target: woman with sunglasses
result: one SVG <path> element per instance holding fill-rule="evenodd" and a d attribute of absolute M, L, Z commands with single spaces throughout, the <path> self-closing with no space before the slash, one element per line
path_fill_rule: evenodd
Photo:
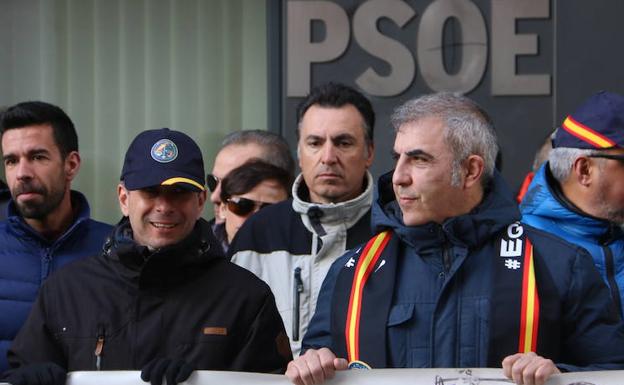
<path fill-rule="evenodd" d="M 224 216 L 228 245 L 232 240 L 236 233 L 250 215 L 268 205 L 288 199 L 292 182 L 292 178 L 288 172 L 281 168 L 257 159 L 252 159 L 241 166 L 230 171 L 222 181 L 221 188 L 221 199 L 224 204 L 220 214 Z"/>

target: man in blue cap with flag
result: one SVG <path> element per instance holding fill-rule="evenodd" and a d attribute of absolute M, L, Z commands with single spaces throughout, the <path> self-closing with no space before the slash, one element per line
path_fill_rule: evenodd
<path fill-rule="evenodd" d="M 521 205 L 523 222 L 559 236 L 568 241 L 584 248 L 591 254 L 595 265 L 608 285 L 617 310 L 622 314 L 622 298 L 624 294 L 624 234 L 621 227 L 624 223 L 624 97 L 618 94 L 602 91 L 590 97 L 578 110 L 566 117 L 561 127 L 557 129 L 553 139 L 553 149 L 550 153 L 549 160 L 537 173 Z"/>
<path fill-rule="evenodd" d="M 183 133 L 165 128 L 141 132 L 131 144 L 126 154 L 117 192 L 123 219 L 116 225 L 101 254 L 67 266 L 45 282 L 29 317 L 10 348 L 8 357 L 11 368 L 4 379 L 14 385 L 63 385 L 67 371 L 88 370 L 141 370 L 141 379 L 160 385 L 165 377 L 168 385 L 187 380 L 194 369 L 266 372 L 283 372 L 291 355 L 285 330 L 269 287 L 251 273 L 231 263 L 224 258 L 207 222 L 200 218 L 207 196 L 204 184 L 204 166 L 200 149 L 192 139 Z"/>

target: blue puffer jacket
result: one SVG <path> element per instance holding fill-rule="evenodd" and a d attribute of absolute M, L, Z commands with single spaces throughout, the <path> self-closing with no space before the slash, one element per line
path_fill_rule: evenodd
<path fill-rule="evenodd" d="M 72 191 L 72 204 L 80 208 L 76 220 L 64 234 L 55 241 L 49 241 L 43 238 L 19 216 L 12 201 L 8 207 L 8 218 L 0 224 L 0 373 L 8 368 L 6 353 L 13 339 L 26 319 L 42 283 L 51 273 L 67 263 L 82 257 L 99 254 L 112 226 L 90 219 L 90 209 L 86 199 L 80 192 Z"/>
<path fill-rule="evenodd" d="M 451 218 L 440 225 L 433 223 L 417 226 L 405 226 L 391 187 L 391 173 L 380 177 L 379 191 L 373 203 L 372 220 L 375 232 L 391 229 L 393 234 L 388 248 L 397 252 L 382 253 L 367 283 L 371 294 L 386 282 L 392 282 L 391 299 L 384 309 L 383 297 L 373 296 L 371 318 L 361 318 L 359 343 L 360 359 L 376 367 L 500 367 L 502 358 L 518 352 L 518 338 L 498 339 L 493 336 L 509 336 L 520 331 L 501 321 L 517 315 L 507 300 L 521 297 L 521 284 L 502 291 L 500 283 L 516 271 L 502 251 L 501 238 L 520 217 L 515 200 L 500 176 L 496 175 L 492 186 L 480 205 L 467 214 Z M 559 238 L 528 226 L 523 226 L 523 230 L 533 244 L 536 282 L 540 297 L 540 327 L 537 340 L 537 353 L 552 359 L 563 370 L 588 370 L 624 368 L 624 325 L 613 308 L 606 287 L 593 267 L 586 251 Z M 353 274 L 344 273 L 358 263 L 360 248 L 348 252 L 333 264 L 322 286 L 316 310 L 303 341 L 303 349 L 326 347 L 345 357 L 345 326 L 341 321 L 346 310 L 339 305 L 348 302 L 349 293 L 337 288 L 350 287 Z M 394 277 L 384 276 L 383 270 L 396 265 Z M 378 314 L 382 327 L 371 326 Z"/>
<path fill-rule="evenodd" d="M 624 233 L 619 226 L 604 220 L 598 219 L 585 214 L 568 202 L 561 192 L 546 163 L 539 170 L 535 176 L 520 206 L 522 217 L 522 222 L 556 235 L 570 242 L 585 248 L 592 256 L 594 264 L 604 280 L 610 287 L 611 295 L 615 300 L 617 309 L 622 313 L 624 292 Z"/>

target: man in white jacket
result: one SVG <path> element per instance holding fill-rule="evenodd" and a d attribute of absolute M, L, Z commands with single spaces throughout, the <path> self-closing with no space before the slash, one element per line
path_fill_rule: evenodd
<path fill-rule="evenodd" d="M 329 83 L 313 89 L 298 108 L 298 156 L 301 173 L 296 179 L 292 189 L 293 199 L 266 207 L 251 217 L 239 231 L 230 247 L 233 262 L 250 270 L 269 284 L 276 298 L 277 305 L 287 330 L 294 356 L 298 355 L 308 323 L 314 313 L 320 287 L 331 264 L 346 250 L 356 246 L 370 237 L 370 209 L 372 201 L 373 180 L 368 170 L 373 161 L 373 140 L 374 112 L 369 101 L 358 91 L 340 84 Z"/>

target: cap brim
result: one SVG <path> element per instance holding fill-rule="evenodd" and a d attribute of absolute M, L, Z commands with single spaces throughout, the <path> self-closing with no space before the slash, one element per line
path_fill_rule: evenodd
<path fill-rule="evenodd" d="M 165 172 L 169 170 L 166 170 L 153 169 L 146 172 L 136 173 L 129 173 L 122 178 L 126 188 L 129 190 L 138 190 L 162 185 L 177 186 L 193 191 L 205 191 L 204 185 L 196 180 L 193 176 L 177 172 Z"/>
<path fill-rule="evenodd" d="M 202 185 L 191 179 L 182 177 L 176 177 L 165 180 L 159 184 L 165 186 L 175 185 L 193 191 L 205 191 L 205 187 Z"/>

